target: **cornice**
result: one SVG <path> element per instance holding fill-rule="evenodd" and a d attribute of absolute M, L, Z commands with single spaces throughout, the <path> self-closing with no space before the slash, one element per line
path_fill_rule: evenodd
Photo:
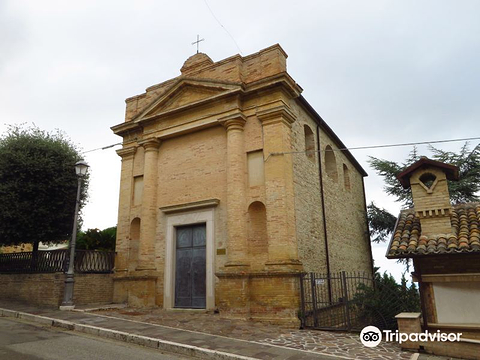
<path fill-rule="evenodd" d="M 129 148 L 124 148 L 116 150 L 116 152 L 122 159 L 122 160 L 127 158 L 129 157 L 133 157 L 136 151 L 136 147 L 127 147 Z"/>
<path fill-rule="evenodd" d="M 112 126 L 110 129 L 117 135 L 122 136 L 130 131 L 132 131 L 141 130 L 141 126 L 133 121 L 127 121 L 129 122 L 124 122 L 117 125 Z"/>
<path fill-rule="evenodd" d="M 282 105 L 267 109 L 257 112 L 257 117 L 261 122 L 263 126 L 281 122 L 291 127 L 292 123 L 296 120 L 295 116 L 285 105 Z"/>
<path fill-rule="evenodd" d="M 293 98 L 299 97 L 303 90 L 286 71 L 278 74 L 268 77 L 252 82 L 247 83 L 245 87 L 246 94 L 270 88 L 277 86 L 280 86 Z"/>
<path fill-rule="evenodd" d="M 186 110 L 192 107 L 197 106 L 210 101 L 227 96 L 233 93 L 244 92 L 243 85 L 244 84 L 232 82 L 225 82 L 216 80 L 202 79 L 181 76 L 167 88 L 162 94 L 157 97 L 132 119 L 137 123 L 150 120 L 173 113 Z M 203 88 L 220 90 L 218 94 L 190 103 L 184 105 L 173 109 L 169 109 L 152 115 L 150 113 L 159 106 L 167 102 L 186 86 L 190 86 L 196 88 Z"/>
<path fill-rule="evenodd" d="M 172 205 L 160 207 L 160 209 L 163 213 L 168 214 L 184 211 L 192 211 L 210 207 L 215 207 L 219 204 L 220 200 L 215 198 L 211 198 L 213 199 L 209 199 L 198 201 L 192 202 Z"/>

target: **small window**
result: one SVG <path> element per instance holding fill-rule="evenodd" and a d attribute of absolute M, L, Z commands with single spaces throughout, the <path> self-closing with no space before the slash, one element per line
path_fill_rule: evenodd
<path fill-rule="evenodd" d="M 429 173 L 425 173 L 421 175 L 419 179 L 428 189 L 431 189 L 436 179 L 436 176 L 433 174 Z"/>
<path fill-rule="evenodd" d="M 350 190 L 351 187 L 350 182 L 350 177 L 349 170 L 346 164 L 343 164 L 343 170 L 344 182 L 344 186 L 346 190 Z"/>
<path fill-rule="evenodd" d="M 325 167 L 327 175 L 331 178 L 336 182 L 338 182 L 338 177 L 336 161 L 335 155 L 333 150 L 331 146 L 327 145 L 325 148 Z"/>
<path fill-rule="evenodd" d="M 314 135 L 311 129 L 308 125 L 304 125 L 305 148 L 306 156 L 312 161 L 316 160 L 315 159 L 315 144 Z"/>

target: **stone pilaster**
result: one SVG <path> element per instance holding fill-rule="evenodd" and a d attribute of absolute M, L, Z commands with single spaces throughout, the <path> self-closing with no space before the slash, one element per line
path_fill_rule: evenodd
<path fill-rule="evenodd" d="M 292 151 L 291 134 L 291 124 L 295 121 L 295 117 L 285 105 L 261 111 L 257 115 L 263 126 L 264 153 L 267 158 L 265 162 L 265 178 L 266 204 L 269 259 L 266 265 L 272 270 L 301 270 L 301 264 L 298 258 L 298 251 L 296 239 L 293 170 L 292 154 L 282 154 Z"/>
<path fill-rule="evenodd" d="M 117 255 L 115 263 L 115 270 L 117 276 L 127 272 L 128 264 L 128 249 L 129 245 L 128 238 L 130 231 L 130 223 L 131 189 L 133 177 L 133 161 L 136 150 L 135 146 L 118 150 L 117 149 L 117 154 L 122 158 L 121 173 L 118 216 L 118 220 L 116 244 L 116 249 Z"/>
<path fill-rule="evenodd" d="M 246 216 L 246 206 L 245 202 L 246 196 L 245 182 L 246 172 L 246 157 L 244 139 L 244 126 L 246 122 L 245 116 L 241 113 L 237 113 L 218 120 L 226 128 L 227 134 L 227 237 L 228 261 L 225 267 L 232 270 L 239 268 L 245 268 L 249 266 L 247 257 Z"/>
<path fill-rule="evenodd" d="M 158 150 L 160 145 L 160 141 L 156 139 L 146 139 L 139 144 L 144 147 L 144 155 L 143 198 L 141 214 L 140 237 L 138 265 L 136 270 L 140 271 L 145 270 L 155 270 L 155 244 L 157 216 L 157 189 L 158 167 Z"/>

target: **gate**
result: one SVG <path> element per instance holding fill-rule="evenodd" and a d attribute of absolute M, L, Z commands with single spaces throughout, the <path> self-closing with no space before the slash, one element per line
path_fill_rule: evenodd
<path fill-rule="evenodd" d="M 397 325 L 395 315 L 404 311 L 418 311 L 419 305 L 405 302 L 401 286 L 393 282 L 381 281 L 379 277 L 373 277 L 369 274 L 357 272 L 348 273 L 344 272 L 325 274 L 311 273 L 304 273 L 300 275 L 301 306 L 300 317 L 303 328 L 312 328 L 326 330 L 361 331 L 365 326 L 372 325 L 382 329 L 395 329 Z"/>

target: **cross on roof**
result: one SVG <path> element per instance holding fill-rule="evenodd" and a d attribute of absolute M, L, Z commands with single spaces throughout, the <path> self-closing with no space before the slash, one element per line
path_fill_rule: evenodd
<path fill-rule="evenodd" d="M 200 42 L 205 40 L 204 38 L 200 39 L 199 40 L 199 35 L 197 35 L 197 41 L 193 42 L 192 41 L 192 45 L 196 44 L 197 46 L 197 55 L 199 52 L 199 44 Z"/>

